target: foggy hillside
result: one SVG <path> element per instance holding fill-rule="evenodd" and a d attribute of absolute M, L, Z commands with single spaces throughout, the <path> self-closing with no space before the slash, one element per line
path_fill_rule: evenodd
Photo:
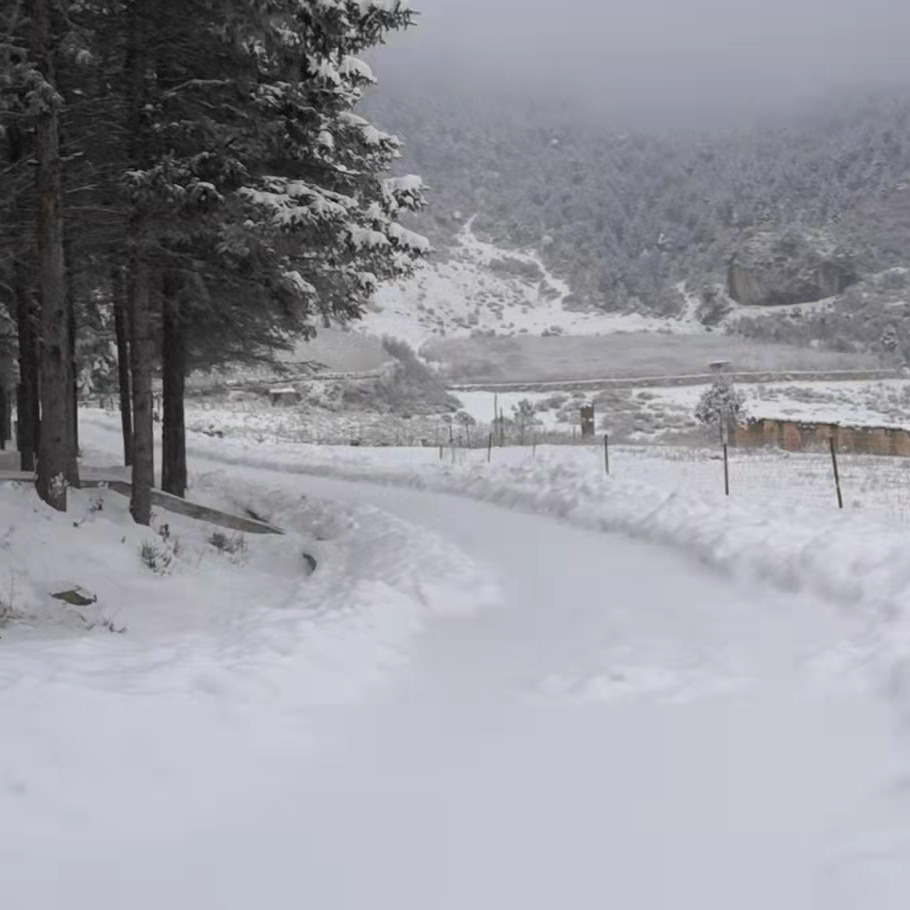
<path fill-rule="evenodd" d="M 473 214 L 478 235 L 503 246 L 538 250 L 547 266 L 569 283 L 579 307 L 675 316 L 685 306 L 678 282 L 704 295 L 701 317 L 708 325 L 723 318 L 730 294 L 743 304 L 805 303 L 835 297 L 839 305 L 807 327 L 773 316 L 738 321 L 741 332 L 775 338 L 794 335 L 844 349 L 873 346 L 892 323 L 904 347 L 910 349 L 910 334 L 902 329 L 903 274 L 891 270 L 910 265 L 910 77 L 889 36 L 902 14 L 876 1 L 863 6 L 844 0 L 822 6 L 810 0 L 778 4 L 753 17 L 742 4 L 689 3 L 690 17 L 662 0 L 606 15 L 599 4 L 568 1 L 561 16 L 547 18 L 544 3 L 499 3 L 481 17 L 478 3 L 427 0 L 417 40 L 380 54 L 384 80 L 367 104 L 377 122 L 406 138 L 405 170 L 420 172 L 431 188 L 429 207 L 418 224 L 443 252 L 455 229 Z M 485 27 L 470 33 L 472 15 Z"/>
<path fill-rule="evenodd" d="M 510 97 L 462 98 L 428 93 L 398 85 L 374 96 L 370 102 L 377 121 L 409 138 L 406 167 L 422 174 L 431 187 L 430 204 L 419 225 L 444 249 L 448 235 L 466 216 L 477 213 L 476 232 L 506 247 L 531 247 L 539 250 L 548 266 L 569 282 L 581 306 L 674 315 L 685 303 L 674 286 L 683 280 L 696 289 L 728 284 L 730 257 L 746 254 L 755 238 L 770 238 L 775 243 L 810 241 L 823 255 L 846 263 L 850 288 L 854 311 L 860 302 L 894 304 L 894 291 L 904 290 L 899 273 L 887 275 L 882 296 L 876 274 L 910 264 L 910 92 L 854 95 L 828 99 L 797 114 L 779 115 L 748 129 L 616 131 L 605 116 L 585 119 L 555 102 Z M 704 318 L 713 318 L 709 289 Z"/>
<path fill-rule="evenodd" d="M 437 232 L 458 222 L 461 215 L 480 213 L 476 228 L 506 246 L 539 247 L 548 263 L 568 279 L 583 301 L 603 308 L 623 308 L 633 296 L 647 310 L 668 311 L 679 304 L 665 292 L 676 281 L 724 281 L 728 261 L 757 231 L 820 231 L 852 255 L 862 275 L 903 264 L 909 259 L 907 241 L 910 216 L 910 96 L 884 95 L 823 102 L 800 119 L 781 117 L 750 129 L 703 132 L 615 132 L 608 121 L 572 119 L 554 103 L 476 98 L 471 103 L 399 89 L 376 95 L 370 103 L 382 124 L 408 137 L 408 167 L 419 170 L 433 189 L 423 228 Z"/>

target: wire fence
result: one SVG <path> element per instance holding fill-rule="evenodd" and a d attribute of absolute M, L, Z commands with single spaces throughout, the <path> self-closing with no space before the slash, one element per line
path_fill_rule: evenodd
<path fill-rule="evenodd" d="M 739 502 L 780 513 L 797 508 L 860 513 L 873 517 L 910 522 L 910 458 L 837 453 L 835 461 L 830 452 L 789 452 L 774 448 L 729 448 L 726 454 L 721 446 L 704 444 L 696 446 L 612 444 L 604 433 L 592 439 L 556 433 L 534 435 L 521 444 L 515 439 L 497 440 L 488 429 L 486 445 L 475 441 L 471 446 L 441 445 L 434 457 L 458 464 L 481 463 L 485 461 L 519 463 L 529 458 L 544 457 L 567 461 L 617 479 L 638 481 L 666 489 L 724 501 Z"/>
<path fill-rule="evenodd" d="M 603 433 L 584 438 L 578 428 L 544 429 L 538 426 L 522 426 L 508 419 L 490 424 L 468 424 L 432 417 L 394 418 L 390 415 L 338 417 L 323 424 L 290 408 L 282 416 L 277 408 L 246 411 L 212 409 L 188 413 L 187 428 L 214 435 L 254 440 L 371 447 L 424 449 L 418 461 L 444 461 L 458 464 L 515 462 L 540 456 L 578 462 L 582 466 L 619 479 L 631 480 L 725 501 L 728 484 L 730 501 L 781 512 L 798 507 L 838 511 L 839 505 L 831 453 L 819 452 L 795 453 L 772 448 L 729 448 L 725 475 L 723 451 L 704 434 L 683 444 L 630 443 L 624 437 L 619 445 L 611 438 L 606 452 Z M 837 460 L 843 511 L 910 522 L 910 458 L 838 453 Z"/>

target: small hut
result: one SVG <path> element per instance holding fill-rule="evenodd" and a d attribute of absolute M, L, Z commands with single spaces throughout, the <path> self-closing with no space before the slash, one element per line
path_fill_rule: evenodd
<path fill-rule="evenodd" d="M 286 407 L 295 405 L 299 403 L 301 399 L 300 394 L 295 388 L 289 386 L 287 387 L 278 387 L 269 389 L 269 396 L 271 407 Z"/>

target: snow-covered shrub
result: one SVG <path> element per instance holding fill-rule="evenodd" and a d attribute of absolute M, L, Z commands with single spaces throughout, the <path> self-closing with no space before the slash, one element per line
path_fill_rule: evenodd
<path fill-rule="evenodd" d="M 343 389 L 342 400 L 346 404 L 387 413 L 404 414 L 427 414 L 458 409 L 458 401 L 448 393 L 445 384 L 438 374 L 420 360 L 412 348 L 405 342 L 386 337 L 382 342 L 385 349 L 396 361 L 392 370 L 380 379 L 369 382 L 350 383 Z"/>
<path fill-rule="evenodd" d="M 516 277 L 531 283 L 543 281 L 543 272 L 540 266 L 532 260 L 527 260 L 505 255 L 494 259 L 489 262 L 488 267 L 492 273 L 512 277 Z"/>
<path fill-rule="evenodd" d="M 245 535 L 240 532 L 230 535 L 219 529 L 212 532 L 209 538 L 209 543 L 217 550 L 220 555 L 225 556 L 233 563 L 242 563 L 246 561 L 247 553 L 247 545 Z"/>
<path fill-rule="evenodd" d="M 530 400 L 524 399 L 513 406 L 513 422 L 518 431 L 520 443 L 524 444 L 526 433 L 535 425 L 539 425 L 540 421 L 537 419 L 534 407 Z"/>
<path fill-rule="evenodd" d="M 701 300 L 696 311 L 696 319 L 705 326 L 716 326 L 728 315 L 732 307 L 729 297 L 716 286 L 710 285 L 704 287 L 701 292 Z"/>
<path fill-rule="evenodd" d="M 11 601 L 0 595 L 0 629 L 22 618 L 22 614 L 14 607 Z"/>
<path fill-rule="evenodd" d="M 734 387 L 728 375 L 719 373 L 712 385 L 702 394 L 695 411 L 695 417 L 701 423 L 709 427 L 723 438 L 727 432 L 734 430 L 738 422 L 745 414 L 745 396 Z"/>
<path fill-rule="evenodd" d="M 159 541 L 144 540 L 140 546 L 139 555 L 144 565 L 156 574 L 161 575 L 168 575 L 181 551 L 181 546 L 178 538 L 162 534 Z"/>

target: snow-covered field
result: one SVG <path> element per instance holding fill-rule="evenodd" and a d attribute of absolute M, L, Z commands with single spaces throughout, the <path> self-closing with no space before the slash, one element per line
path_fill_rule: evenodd
<path fill-rule="evenodd" d="M 706 385 L 617 388 L 608 392 L 513 392 L 459 391 L 454 393 L 466 412 L 480 427 L 475 434 L 479 440 L 487 438 L 483 429 L 492 422 L 495 402 L 509 419 L 520 402 L 527 399 L 535 409 L 536 432 L 562 432 L 568 439 L 579 422 L 578 408 L 584 400 L 597 399 L 596 419 L 599 428 L 610 432 L 616 442 L 657 442 L 676 439 L 694 443 L 704 436 L 693 416 Z M 420 445 L 423 439 L 431 445 L 448 438 L 448 429 L 440 416 L 402 418 L 391 415 L 346 409 L 333 411 L 309 406 L 271 408 L 265 396 L 236 399 L 191 398 L 187 404 L 187 422 L 189 429 L 266 443 L 293 442 L 346 444 L 355 439 L 367 445 Z M 740 385 L 748 416 L 865 425 L 910 427 L 910 380 L 879 381 L 791 382 Z"/>
<path fill-rule="evenodd" d="M 398 421 L 385 417 L 325 417 L 315 421 L 312 414 L 258 406 L 249 410 L 228 407 L 191 410 L 188 425 L 217 428 L 231 441 L 231 445 L 197 436 L 195 445 L 206 451 L 242 451 L 257 462 L 292 470 L 299 464 L 360 464 L 363 457 L 384 469 L 429 471 L 438 468 L 437 442 L 448 440 L 447 426 L 437 419 Z M 612 406 L 597 411 L 597 425 L 608 429 L 612 440 L 632 437 L 638 443 L 683 436 L 705 441 L 700 445 L 611 445 L 611 467 L 613 475 L 667 489 L 716 499 L 724 493 L 721 457 L 691 416 L 704 386 L 677 387 L 624 390 L 611 394 Z M 836 420 L 845 423 L 910 426 L 910 382 L 890 381 L 878 383 L 790 383 L 740 387 L 747 398 L 747 414 L 764 417 L 784 416 L 808 420 Z M 733 499 L 752 508 L 780 514 L 794 505 L 827 510 L 837 504 L 830 456 L 823 454 L 733 449 L 729 460 Z M 839 466 L 846 510 L 852 514 L 868 514 L 902 522 L 910 521 L 910 461 L 901 458 L 840 455 Z M 505 393 L 459 392 L 460 401 L 482 428 L 473 431 L 475 440 L 485 441 L 495 399 L 508 417 L 520 400 L 528 399 L 537 407 L 553 400 L 553 393 Z M 599 474 L 603 467 L 602 435 L 590 446 L 537 447 L 540 455 Z M 363 455 L 354 447 L 296 445 L 302 440 L 369 438 L 371 432 L 384 435 L 387 445 Z M 537 410 L 538 424 L 526 436 L 556 431 L 571 439 L 571 424 L 559 421 L 559 409 Z M 494 448 L 494 464 L 522 463 L 529 455 L 529 447 Z M 457 463 L 483 466 L 487 452 L 481 447 L 471 451 L 455 449 Z M 565 394 L 556 396 L 576 424 L 578 399 Z M 395 447 L 396 435 L 409 447 Z M 425 448 L 418 445 L 422 436 L 431 444 Z M 445 457 L 449 463 L 453 454 L 446 448 Z"/>
<path fill-rule="evenodd" d="M 806 381 L 737 385 L 745 400 L 746 415 L 756 418 L 790 419 L 862 426 L 887 426 L 910 427 L 910 380 L 822 382 Z M 708 385 L 680 385 L 617 389 L 606 393 L 611 403 L 601 408 L 597 416 L 607 429 L 618 425 L 626 415 L 639 416 L 651 426 L 651 433 L 643 432 L 639 438 L 654 439 L 679 426 L 696 427 L 693 417 L 698 402 Z M 584 401 L 602 394 L 596 390 L 584 393 L 460 391 L 456 394 L 467 412 L 478 421 L 491 422 L 495 401 L 509 415 L 519 402 L 527 398 L 537 409 L 555 401 Z M 558 428 L 557 407 L 537 411 L 542 424 L 547 429 Z"/>
<path fill-rule="evenodd" d="M 192 437 L 191 496 L 239 512 L 248 509 L 288 530 L 287 536 L 250 539 L 234 554 L 220 552 L 194 523 L 157 516 L 181 542 L 167 575 L 151 572 L 137 552 L 154 533 L 134 529 L 113 493 L 79 494 L 67 517 L 45 511 L 28 491 L 0 485 L 0 507 L 13 521 L 0 542 L 5 585 L 16 578 L 16 611 L 0 634 L 0 895 L 14 908 L 238 908 L 308 905 L 337 908 L 588 907 L 825 910 L 905 907 L 910 896 L 910 803 L 908 797 L 910 694 L 910 533 L 886 490 L 868 490 L 869 505 L 839 513 L 812 484 L 826 480 L 820 458 L 767 454 L 734 460 L 732 499 L 721 496 L 718 464 L 700 452 L 618 447 L 607 479 L 597 448 L 497 449 L 491 465 L 477 452 L 441 462 L 433 450 L 334 448 Z M 97 466 L 117 458 L 117 422 L 100 412 L 85 412 L 82 433 L 86 454 Z M 47 594 L 76 584 L 99 596 L 86 619 L 109 617 L 126 630 L 91 629 Z M 855 469 L 873 475 L 896 461 L 857 459 Z M 790 471 L 811 495 L 787 499 Z M 316 573 L 305 573 L 303 551 L 316 556 Z"/>
<path fill-rule="evenodd" d="M 619 314 L 572 311 L 563 304 L 571 291 L 566 283 L 549 272 L 535 252 L 508 251 L 479 240 L 473 232 L 471 219 L 465 224 L 449 257 L 444 261 L 431 261 L 420 267 L 412 279 L 382 288 L 374 297 L 375 308 L 359 325 L 361 331 L 378 336 L 388 335 L 408 341 L 416 350 L 429 339 L 441 337 L 466 337 L 474 331 L 494 331 L 498 334 L 540 334 L 555 329 L 570 335 L 604 334 L 616 332 L 667 331 L 696 334 L 706 331 L 691 315 L 690 307 L 680 319 L 661 319 L 632 314 Z"/>

